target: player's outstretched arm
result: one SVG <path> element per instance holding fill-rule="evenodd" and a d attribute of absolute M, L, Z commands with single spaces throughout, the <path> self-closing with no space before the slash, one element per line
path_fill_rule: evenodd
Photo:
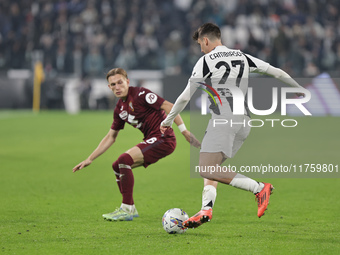
<path fill-rule="evenodd" d="M 75 172 L 91 164 L 93 161 L 95 159 L 105 152 L 115 141 L 117 136 L 118 136 L 119 130 L 115 130 L 111 129 L 110 130 L 107 134 L 102 140 L 99 144 L 98 146 L 91 154 L 87 159 L 81 162 L 73 168 L 73 172 Z"/>
<path fill-rule="evenodd" d="M 188 103 L 192 95 L 195 91 L 198 88 L 191 88 L 191 85 L 190 78 L 186 87 L 179 97 L 177 99 L 175 103 L 176 104 L 171 105 L 171 111 L 166 113 L 168 114 L 165 120 L 162 121 L 160 127 L 161 125 L 161 133 L 165 127 L 165 131 L 168 127 L 171 127 L 177 115 L 179 115 Z"/>
<path fill-rule="evenodd" d="M 73 172 L 75 172 L 91 164 L 92 162 L 92 160 L 88 159 L 87 159 L 83 161 L 77 165 L 73 168 Z"/>
<path fill-rule="evenodd" d="M 179 114 L 175 117 L 174 121 L 178 127 L 180 131 L 187 141 L 193 146 L 198 148 L 202 145 L 201 144 L 191 132 L 187 130 L 183 120 Z M 162 105 L 161 108 L 163 110 L 168 114 L 169 114 L 173 106 L 173 104 L 166 100 L 165 100 Z M 162 133 L 164 133 L 168 127 L 165 127 L 161 126 L 160 128 Z"/>
<path fill-rule="evenodd" d="M 280 68 L 276 68 L 270 65 L 265 73 L 266 74 L 272 76 L 277 79 L 278 79 L 292 87 L 300 88 L 304 88 L 298 84 L 291 76 L 281 69 Z M 305 96 L 305 94 L 303 93 L 296 93 L 297 96 Z"/>
<path fill-rule="evenodd" d="M 186 130 L 181 133 L 186 137 L 184 138 L 193 146 L 197 148 L 200 148 L 201 147 L 201 143 L 200 142 L 190 131 Z"/>

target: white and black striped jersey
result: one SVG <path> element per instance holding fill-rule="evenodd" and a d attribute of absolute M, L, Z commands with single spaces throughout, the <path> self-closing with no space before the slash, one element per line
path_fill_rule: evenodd
<path fill-rule="evenodd" d="M 218 84 L 224 84 L 236 86 L 240 88 L 244 94 L 246 94 L 248 85 L 248 81 L 249 73 L 252 72 L 265 73 L 269 67 L 269 63 L 267 63 L 259 59 L 243 53 L 239 50 L 230 49 L 225 46 L 218 46 L 213 50 L 200 58 L 193 69 L 193 72 L 190 78 L 196 82 L 196 79 L 204 79 L 210 78 L 214 87 Z"/>
<path fill-rule="evenodd" d="M 293 87 L 304 89 L 300 85 L 285 72 L 278 68 L 273 67 L 268 63 L 244 53 L 239 50 L 230 49 L 225 46 L 220 45 L 200 58 L 195 65 L 191 76 L 185 89 L 177 99 L 172 109 L 165 120 L 161 124 L 161 126 L 171 126 L 175 118 L 185 107 L 196 90 L 204 85 L 212 96 L 222 100 L 217 104 L 212 104 L 215 99 L 210 100 L 213 112 L 218 115 L 228 116 L 234 114 L 233 107 L 233 100 L 241 98 L 244 102 L 244 106 L 238 114 L 250 115 L 248 109 L 246 102 L 248 87 L 248 80 L 250 72 L 262 73 L 270 75 Z"/>
<path fill-rule="evenodd" d="M 242 92 L 245 98 L 247 94 L 249 73 L 252 72 L 265 73 L 270 65 L 267 63 L 259 59 L 243 53 L 239 50 L 230 49 L 225 46 L 217 46 L 215 49 L 201 57 L 196 64 L 189 80 L 188 85 L 190 86 L 191 94 L 195 91 L 199 84 L 200 86 L 204 81 L 206 85 L 211 85 L 214 90 L 218 93 L 222 101 L 222 105 L 221 104 L 216 107 L 212 103 L 210 108 L 218 115 L 222 107 L 230 108 L 228 110 L 222 112 L 232 112 L 233 91 L 233 87 L 239 88 Z M 211 89 L 207 86 L 207 90 L 211 92 L 212 95 L 217 96 Z M 245 111 L 247 107 L 245 103 Z"/>

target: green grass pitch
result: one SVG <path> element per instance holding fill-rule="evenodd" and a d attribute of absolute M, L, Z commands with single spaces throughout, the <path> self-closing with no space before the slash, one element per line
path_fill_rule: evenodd
<path fill-rule="evenodd" d="M 76 115 L 69 115 L 63 112 L 42 112 L 36 115 L 29 112 L 1 111 L 0 116 L 0 160 L 0 254 L 338 254 L 340 249 L 340 226 L 339 219 L 340 207 L 339 178 L 275 178 L 262 180 L 272 182 L 276 188 L 265 216 L 260 219 L 256 217 L 257 207 L 252 194 L 220 184 L 212 221 L 182 235 L 169 235 L 162 229 L 161 218 L 166 210 L 175 207 L 183 208 L 190 216 L 199 211 L 201 204 L 202 180 L 198 178 L 190 178 L 190 148 L 176 128 L 178 146 L 173 154 L 146 169 L 138 168 L 134 170 L 135 178 L 134 198 L 140 217 L 130 222 L 107 222 L 102 219 L 101 214 L 112 211 L 122 202 L 110 164 L 122 153 L 142 140 L 142 134 L 128 126 L 120 134 L 115 145 L 88 167 L 76 173 L 72 173 L 72 168 L 91 153 L 111 126 L 113 112 L 87 112 Z M 328 163 L 339 164 L 339 118 L 299 118 L 299 127 L 295 131 L 278 128 L 253 129 L 243 148 L 230 163 L 237 164 L 258 164 L 262 161 L 289 163 L 290 159 L 304 163 Z M 189 113 L 183 115 L 188 127 Z M 284 146 L 274 146 L 274 142 Z"/>

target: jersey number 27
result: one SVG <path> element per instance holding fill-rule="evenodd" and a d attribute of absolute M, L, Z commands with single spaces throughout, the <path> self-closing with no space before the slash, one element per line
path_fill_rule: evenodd
<path fill-rule="evenodd" d="M 227 62 L 223 61 L 219 61 L 215 66 L 218 70 L 219 69 L 223 66 L 226 68 L 225 72 L 219 82 L 219 84 L 225 84 L 227 80 L 231 70 L 230 66 Z M 242 77 L 244 70 L 244 61 L 242 60 L 233 60 L 231 61 L 232 67 L 236 67 L 238 65 L 240 66 L 239 71 L 239 73 L 236 80 L 236 86 L 239 87 L 240 85 L 240 81 Z"/>

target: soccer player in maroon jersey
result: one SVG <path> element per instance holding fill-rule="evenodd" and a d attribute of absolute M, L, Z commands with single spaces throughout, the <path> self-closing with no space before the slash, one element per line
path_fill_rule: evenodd
<path fill-rule="evenodd" d="M 114 119 L 111 128 L 107 134 L 88 158 L 77 165 L 73 169 L 73 173 L 91 164 L 95 159 L 106 151 L 110 146 L 114 144 L 120 130 L 123 129 L 126 122 L 134 127 L 139 129 L 144 135 L 143 141 L 119 156 L 112 166 L 115 174 L 118 186 L 123 198 L 121 206 L 112 213 L 103 214 L 104 219 L 117 221 L 118 220 L 124 220 L 128 221 L 133 219 L 133 217 L 138 217 L 138 213 L 134 204 L 133 195 L 134 177 L 131 169 L 140 166 L 148 167 L 147 166 L 172 153 L 176 146 L 176 139 L 173 129 L 168 129 L 166 133 L 162 134 L 159 129 L 160 124 L 166 117 L 164 111 L 169 114 L 173 104 L 164 99 L 147 89 L 142 87 L 130 87 L 128 77 L 126 71 L 121 68 L 116 68 L 109 71 L 106 77 L 109 83 L 108 86 L 119 100 L 114 110 Z M 188 142 L 194 146 L 199 147 L 200 143 L 185 127 L 182 118 L 178 115 L 174 121 Z"/>

